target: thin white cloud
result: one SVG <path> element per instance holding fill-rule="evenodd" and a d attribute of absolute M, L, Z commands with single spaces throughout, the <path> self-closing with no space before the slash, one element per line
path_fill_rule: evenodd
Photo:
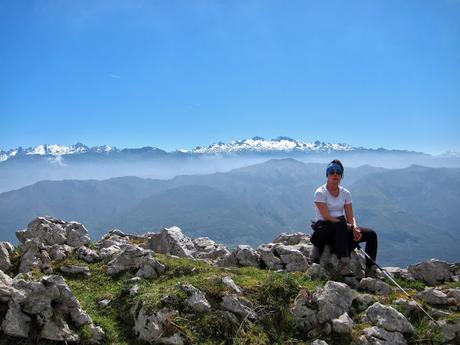
<path fill-rule="evenodd" d="M 109 77 L 116 79 L 120 79 L 122 77 L 120 75 L 114 74 L 109 74 Z"/>

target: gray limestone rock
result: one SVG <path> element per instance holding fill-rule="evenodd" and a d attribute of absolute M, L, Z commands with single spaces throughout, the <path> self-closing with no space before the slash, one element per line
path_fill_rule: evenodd
<path fill-rule="evenodd" d="M 440 290 L 439 290 L 435 288 L 430 288 L 426 287 L 422 292 L 418 293 L 418 295 L 421 299 L 427 303 L 434 305 L 447 305 L 448 303 L 448 296 Z"/>
<path fill-rule="evenodd" d="M 223 296 L 221 304 L 224 309 L 233 313 L 242 318 L 252 319 L 252 320 L 256 319 L 256 315 L 253 310 L 249 302 L 239 299 L 237 295 L 228 294 Z"/>
<path fill-rule="evenodd" d="M 453 289 L 448 289 L 447 292 L 447 297 L 451 299 L 455 300 L 456 304 L 460 305 L 460 288 L 455 288 Z"/>
<path fill-rule="evenodd" d="M 300 232 L 295 232 L 297 233 L 282 233 L 276 237 L 273 241 L 273 243 L 281 243 L 285 245 L 295 245 L 301 243 L 309 243 L 310 241 L 310 236 L 309 236 L 304 233 Z"/>
<path fill-rule="evenodd" d="M 18 231 L 17 230 L 16 235 L 20 242 L 24 243 L 29 239 L 33 239 L 45 245 L 51 246 L 55 244 L 61 245 L 66 244 L 72 247 L 77 247 L 88 244 L 90 241 L 89 235 L 87 229 L 82 224 L 75 222 L 68 222 L 49 216 L 43 217 L 36 217 L 28 224 L 27 229 Z"/>
<path fill-rule="evenodd" d="M 60 271 L 66 274 L 73 275 L 82 275 L 87 277 L 91 275 L 90 270 L 88 266 L 87 266 L 67 265 L 64 265 L 60 267 Z"/>
<path fill-rule="evenodd" d="M 229 254 L 230 252 L 226 246 L 217 243 L 207 237 L 200 237 L 193 239 L 193 241 L 196 251 L 194 255 L 196 258 L 216 260 Z"/>
<path fill-rule="evenodd" d="M 185 305 L 189 307 L 193 311 L 199 313 L 207 312 L 211 309 L 211 305 L 207 300 L 204 293 L 200 290 L 190 284 L 179 284 L 178 287 L 188 294 L 188 298 L 184 301 Z"/>
<path fill-rule="evenodd" d="M 441 332 L 441 343 L 445 344 L 446 343 L 452 344 L 456 344 L 460 343 L 460 319 L 453 321 L 441 320 L 437 321 L 438 326 Z"/>
<path fill-rule="evenodd" d="M 383 305 L 377 302 L 375 303 L 366 310 L 366 315 L 364 319 L 365 322 L 368 322 L 376 326 L 381 327 L 390 332 L 410 333 L 414 333 L 414 328 L 406 318 L 405 316 L 392 307 Z"/>
<path fill-rule="evenodd" d="M 256 250 L 259 255 L 261 261 L 265 267 L 272 270 L 277 270 L 285 268 L 279 257 L 275 255 L 275 249 L 277 245 L 273 244 L 274 243 L 270 243 L 268 244 L 264 244 L 259 246 Z"/>
<path fill-rule="evenodd" d="M 331 247 L 326 245 L 320 257 L 320 264 L 325 270 L 329 272 L 331 277 L 337 277 L 339 276 L 338 272 L 340 271 L 339 266 L 339 261 L 335 253 L 331 251 Z M 356 279 L 362 279 L 365 275 L 365 259 L 363 254 L 354 250 L 350 255 L 350 267 L 353 272 Z"/>
<path fill-rule="evenodd" d="M 78 331 L 84 324 L 90 328 L 94 326 L 90 317 L 81 308 L 79 303 L 61 276 L 45 276 L 39 281 L 0 277 L 0 294 L 2 301 L 8 305 L 8 309 L 2 323 L 1 328 L 5 335 L 23 338 L 28 338 L 32 325 L 38 332 L 39 340 L 47 340 L 65 342 L 75 342 L 79 340 Z M 101 342 L 94 337 L 87 340 L 92 344 L 98 344 Z M 2 289 L 8 285 L 8 289 Z M 101 329 L 99 335 L 103 334 Z"/>
<path fill-rule="evenodd" d="M 136 273 L 136 276 L 147 279 L 153 279 L 157 278 L 162 274 L 163 274 L 166 269 L 166 267 L 155 259 L 152 255 L 148 255 L 146 256 L 142 256 L 139 260 L 139 266 L 138 264 L 139 269 Z"/>
<path fill-rule="evenodd" d="M 402 334 L 398 332 L 390 332 L 382 328 L 373 326 L 375 327 L 365 328 L 363 331 L 364 335 L 360 336 L 358 344 L 361 345 L 407 345 L 407 342 Z"/>
<path fill-rule="evenodd" d="M 281 261 L 284 265 L 286 270 L 291 272 L 298 271 L 302 272 L 307 270 L 308 266 L 308 262 L 306 257 L 297 249 L 292 246 L 282 245 L 278 245 L 275 249 L 277 255 Z"/>
<path fill-rule="evenodd" d="M 386 283 L 378 279 L 370 278 L 364 278 L 359 282 L 359 287 L 360 289 L 372 292 L 378 295 L 388 295 L 391 291 L 391 290 L 390 286 Z"/>
<path fill-rule="evenodd" d="M 422 280 L 430 285 L 438 285 L 446 281 L 450 281 L 452 273 L 450 265 L 446 262 L 434 259 L 408 266 L 408 270 L 416 280 Z"/>
<path fill-rule="evenodd" d="M 317 317 L 319 322 L 322 323 L 336 318 L 349 310 L 353 299 L 353 295 L 351 289 L 346 284 L 333 281 L 328 281 L 323 289 L 314 293 L 313 300 L 318 304 L 318 312 Z"/>
<path fill-rule="evenodd" d="M 235 254 L 237 261 L 238 265 L 243 266 L 251 266 L 259 268 L 260 264 L 260 257 L 259 255 L 251 246 L 247 245 L 238 245 L 236 249 L 235 250 Z"/>
<path fill-rule="evenodd" d="M 5 272 L 9 271 L 11 267 L 10 255 L 13 252 L 14 248 L 12 244 L 8 242 L 0 242 L 0 270 L 4 271 Z"/>
<path fill-rule="evenodd" d="M 350 334 L 354 323 L 353 321 L 348 314 L 348 313 L 344 312 L 339 318 L 334 319 L 333 318 L 331 322 L 332 324 L 332 330 L 334 333 L 343 334 Z"/>
<path fill-rule="evenodd" d="M 222 282 L 234 292 L 238 294 L 239 294 L 242 292 L 240 287 L 236 285 L 232 278 L 230 276 L 226 276 L 222 278 Z"/>
<path fill-rule="evenodd" d="M 98 252 L 85 246 L 80 246 L 80 247 L 76 249 L 76 256 L 80 259 L 88 263 L 93 263 L 101 261 L 102 259 Z"/>
<path fill-rule="evenodd" d="M 158 253 L 175 255 L 181 257 L 193 258 L 194 254 L 196 250 L 192 239 L 182 233 L 182 231 L 179 227 L 175 226 L 174 227 L 162 229 L 160 233 L 156 234 L 148 234 L 148 244 L 149 248 Z"/>

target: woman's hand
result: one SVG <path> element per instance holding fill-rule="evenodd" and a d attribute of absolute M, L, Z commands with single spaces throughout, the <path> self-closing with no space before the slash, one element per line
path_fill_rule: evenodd
<path fill-rule="evenodd" d="M 358 226 L 354 226 L 353 229 L 353 237 L 354 241 L 358 241 L 362 238 L 362 234 Z"/>

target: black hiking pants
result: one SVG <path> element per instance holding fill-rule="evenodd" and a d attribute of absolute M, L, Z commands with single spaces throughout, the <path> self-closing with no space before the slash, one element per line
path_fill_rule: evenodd
<path fill-rule="evenodd" d="M 358 243 L 366 242 L 365 251 L 375 262 L 376 260 L 378 240 L 375 231 L 369 228 L 359 227 L 363 236 L 361 238 L 358 242 L 353 240 L 353 232 L 349 229 L 345 221 L 335 223 L 328 221 L 319 221 L 322 223 L 315 230 L 311 238 L 311 243 L 316 246 L 321 254 L 323 251 L 325 245 L 329 245 L 334 246 L 337 258 L 346 257 L 358 246 Z M 366 267 L 370 267 L 374 263 L 366 257 Z"/>

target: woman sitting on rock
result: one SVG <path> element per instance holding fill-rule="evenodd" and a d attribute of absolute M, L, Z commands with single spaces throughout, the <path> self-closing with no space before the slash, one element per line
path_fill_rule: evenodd
<path fill-rule="evenodd" d="M 365 252 L 375 261 L 377 252 L 377 234 L 371 229 L 362 227 L 358 227 L 356 220 L 353 214 L 351 195 L 348 190 L 340 186 L 341 179 L 343 178 L 344 169 L 342 163 L 338 160 L 333 160 L 327 167 L 326 173 L 327 179 L 327 183 L 317 188 L 314 195 L 315 209 L 315 221 L 312 226 L 315 230 L 311 238 L 311 242 L 316 246 L 321 254 L 325 245 L 333 245 L 338 259 L 340 260 L 339 273 L 343 276 L 348 276 L 353 275 L 350 265 L 350 253 L 356 247 L 357 243 L 366 242 Z M 371 277 L 375 276 L 376 270 L 375 264 L 368 258 L 366 258 L 366 276 Z"/>

